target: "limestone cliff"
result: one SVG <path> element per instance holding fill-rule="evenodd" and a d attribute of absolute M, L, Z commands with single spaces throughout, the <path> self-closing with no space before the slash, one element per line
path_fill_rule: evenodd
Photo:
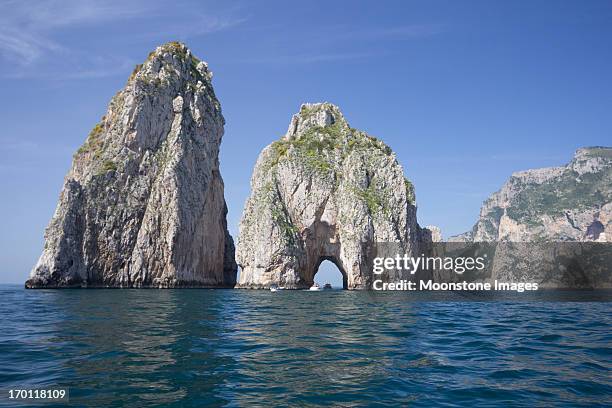
<path fill-rule="evenodd" d="M 478 243 L 496 242 L 490 264 L 486 272 L 472 277 L 476 280 L 519 282 L 537 282 L 540 288 L 590 289 L 612 287 L 612 174 L 612 148 L 600 147 L 580 148 L 570 163 L 565 166 L 524 171 L 513 174 L 506 184 L 483 204 L 478 222 L 470 232 L 451 238 L 450 241 L 470 243 L 473 251 L 481 252 L 488 247 Z M 440 280 L 460 279 L 443 274 Z"/>
<path fill-rule="evenodd" d="M 583 241 L 612 242 L 612 148 L 602 147 L 591 147 L 577 150 L 573 160 L 566 166 L 523 171 L 514 174 L 499 191 L 493 194 L 482 206 L 479 219 L 471 231 L 451 239 L 480 242 L 485 241 L 510 241 L 514 242 L 537 241 Z"/>
<path fill-rule="evenodd" d="M 237 246 L 237 261 L 242 269 L 239 281 L 239 287 L 262 288 L 275 284 L 291 288 L 303 288 L 311 285 L 320 263 L 328 259 L 337 265 L 344 277 L 344 286 L 349 289 L 364 289 L 372 284 L 372 257 L 417 251 L 420 232 L 417 224 L 414 191 L 391 149 L 379 140 L 350 127 L 337 106 L 327 103 L 302 105 L 299 113 L 293 116 L 287 133 L 279 140 L 266 147 L 258 158 L 251 181 L 251 194 L 247 201 L 240 225 L 240 235 Z M 383 243 L 394 243 L 393 249 Z"/>
<path fill-rule="evenodd" d="M 226 227 L 226 207 L 218 158 L 224 123 L 220 105 L 211 85 L 212 75 L 205 62 L 200 61 L 182 44 L 174 42 L 156 48 L 142 65 L 137 66 L 124 88 L 113 97 L 106 113 L 74 156 L 72 167 L 66 177 L 57 208 L 46 231 L 44 250 L 25 287 L 168 287 L 191 286 L 231 286 L 235 285 L 236 269 L 233 243 Z"/>

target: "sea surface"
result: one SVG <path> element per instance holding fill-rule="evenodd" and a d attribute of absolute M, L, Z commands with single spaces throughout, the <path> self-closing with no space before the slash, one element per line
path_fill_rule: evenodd
<path fill-rule="evenodd" d="M 369 406 L 610 406 L 612 402 L 612 307 L 610 292 L 564 292 L 509 296 L 504 300 L 458 294 L 424 297 L 417 294 L 357 292 L 336 290 L 316 292 L 182 289 L 178 290 L 25 290 L 17 286 L 0 286 L 0 406 L 10 406 L 5 394 L 9 388 L 69 388 L 69 405 L 93 407 L 184 407 Z M 50 402 L 41 406 L 61 406 Z"/>

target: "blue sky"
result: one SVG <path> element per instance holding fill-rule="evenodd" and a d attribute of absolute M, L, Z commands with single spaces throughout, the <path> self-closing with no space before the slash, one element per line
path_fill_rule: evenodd
<path fill-rule="evenodd" d="M 290 118 L 302 102 L 332 101 L 341 107 L 350 124 L 382 139 L 393 148 L 416 187 L 419 223 L 439 225 L 446 236 L 469 230 L 475 221 L 482 201 L 501 186 L 513 171 L 562 164 L 569 161 L 575 148 L 587 145 L 612 145 L 612 2 L 608 1 L 323 1 L 210 2 L 206 1 L 9 1 L 0 2 L 0 181 L 1 187 L 0 282 L 23 282 L 42 250 L 44 229 L 52 214 L 73 153 L 105 111 L 111 96 L 123 86 L 131 71 L 156 45 L 173 40 L 183 40 L 216 73 L 213 82 L 227 121 L 221 156 L 222 175 L 225 181 L 230 230 L 236 237 L 239 218 L 248 193 L 251 171 L 260 149 L 286 132 Z"/>

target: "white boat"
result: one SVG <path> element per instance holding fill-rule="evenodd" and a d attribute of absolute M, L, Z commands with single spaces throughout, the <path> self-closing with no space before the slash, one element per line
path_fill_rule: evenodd
<path fill-rule="evenodd" d="M 279 289 L 275 287 L 274 287 L 270 287 L 270 290 L 271 292 L 275 292 Z"/>
<path fill-rule="evenodd" d="M 315 282 L 309 289 L 311 291 L 320 291 L 321 289 L 319 285 Z"/>

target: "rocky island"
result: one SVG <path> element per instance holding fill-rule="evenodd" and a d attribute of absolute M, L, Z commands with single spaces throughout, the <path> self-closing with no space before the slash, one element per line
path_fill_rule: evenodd
<path fill-rule="evenodd" d="M 238 265 L 242 268 L 238 286 L 244 288 L 263 288 L 278 284 L 287 288 L 306 288 L 313 284 L 314 276 L 323 259 L 334 263 L 342 273 L 345 289 L 362 289 L 370 287 L 372 279 L 372 257 L 383 255 L 385 251 L 413 254 L 418 252 L 420 237 L 427 234 L 417 225 L 414 189 L 390 148 L 381 141 L 349 126 L 338 107 L 328 103 L 303 104 L 298 113 L 294 115 L 285 135 L 265 148 L 257 160 L 251 182 L 251 193 L 246 204 L 240 225 L 240 233 L 236 253 Z M 393 242 L 393 248 L 379 245 Z"/>
<path fill-rule="evenodd" d="M 223 182 L 219 170 L 218 152 L 224 131 L 224 119 L 211 83 L 212 75 L 206 63 L 195 57 L 185 45 L 172 41 L 151 52 L 144 63 L 136 67 L 125 87 L 112 98 L 106 113 L 74 156 L 72 166 L 66 177 L 57 207 L 45 234 L 44 251 L 26 283 L 26 288 L 61 287 L 232 287 L 237 277 L 233 241 L 227 230 Z"/>

